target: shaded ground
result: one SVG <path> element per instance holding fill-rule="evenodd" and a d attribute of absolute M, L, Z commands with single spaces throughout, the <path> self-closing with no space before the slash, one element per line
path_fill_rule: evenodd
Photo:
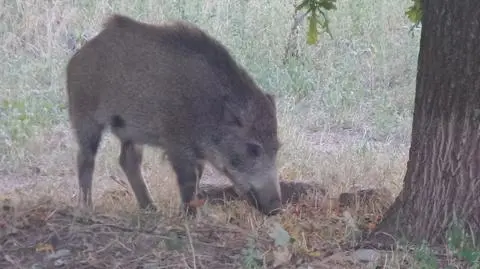
<path fill-rule="evenodd" d="M 168 268 L 178 268 L 193 267 L 195 262 L 199 268 L 233 268 L 235 264 L 239 264 L 241 259 L 239 250 L 243 248 L 247 236 L 247 232 L 235 226 L 216 226 L 211 223 L 207 224 L 200 222 L 186 226 L 181 226 L 175 219 L 150 216 L 145 217 L 141 228 L 133 227 L 132 223 L 128 223 L 123 219 L 96 215 L 92 218 L 82 218 L 76 219 L 71 209 L 65 208 L 56 208 L 51 205 L 43 205 L 27 213 L 21 217 L 20 224 L 13 235 L 3 239 L 3 261 L 0 257 L 1 268 L 8 268 L 12 266 L 30 267 L 37 263 L 38 268 L 60 267 L 63 263 L 69 268 L 157 268 L 168 265 Z M 194 261 L 191 247 L 197 251 Z M 52 250 L 65 255 L 51 255 Z M 161 222 L 161 226 L 153 226 Z"/>
<path fill-rule="evenodd" d="M 3 261 L 0 257 L 1 268 L 8 268 L 12 266 L 30 267 L 35 265 L 39 268 L 49 268 L 63 264 L 70 268 L 156 268 L 167 265 L 171 268 L 178 268 L 193 267 L 194 263 L 198 264 L 197 268 L 226 268 L 239 263 L 239 250 L 245 245 L 246 233 L 237 227 L 217 227 L 211 224 L 207 227 L 201 223 L 191 224 L 191 231 L 187 232 L 187 226 L 177 226 L 172 219 L 156 219 L 165 228 L 151 227 L 142 229 L 132 228 L 131 223 L 123 223 L 124 220 L 98 216 L 91 219 L 75 219 L 70 209 L 57 209 L 53 207 L 44 206 L 36 209 L 22 218 L 23 226 L 19 226 L 15 234 L 5 239 L 2 243 L 4 250 Z M 190 243 L 194 249 L 201 250 L 196 253 L 194 262 Z M 65 255 L 48 255 L 53 250 Z M 167 228 L 170 221 L 171 229 Z M 151 225 L 153 217 L 149 220 Z"/>
<path fill-rule="evenodd" d="M 147 213 L 111 212 L 107 214 L 99 212 L 92 215 L 80 212 L 69 206 L 59 205 L 52 200 L 45 200 L 35 205 L 19 205 L 15 207 L 3 200 L 0 222 L 0 268 L 192 268 L 260 268 L 264 265 L 271 269 L 275 265 L 282 265 L 278 268 L 366 268 L 366 264 L 347 253 L 340 250 L 339 245 L 345 243 L 345 218 L 333 217 L 338 213 L 325 197 L 313 199 L 311 197 L 299 204 L 288 206 L 285 215 L 266 219 L 252 211 L 241 201 L 237 201 L 225 207 L 209 205 L 202 208 L 206 213 L 194 220 L 187 220 L 179 216 Z M 227 215 L 228 207 L 237 209 Z M 338 242 L 332 241 L 332 237 L 337 238 Z M 282 232 L 289 232 L 287 238 Z"/>

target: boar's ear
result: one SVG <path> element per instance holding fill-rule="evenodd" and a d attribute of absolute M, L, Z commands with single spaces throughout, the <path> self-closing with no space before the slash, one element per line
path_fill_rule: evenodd
<path fill-rule="evenodd" d="M 223 105 L 222 103 L 223 109 L 223 122 L 228 125 L 234 125 L 240 127 L 244 126 L 243 125 L 243 120 L 240 114 L 240 110 L 231 100 L 227 95 L 223 99 Z"/>
<path fill-rule="evenodd" d="M 276 108 L 275 96 L 274 95 L 269 93 L 265 93 L 265 94 L 267 98 L 268 99 L 269 99 L 272 104 L 275 110 Z"/>

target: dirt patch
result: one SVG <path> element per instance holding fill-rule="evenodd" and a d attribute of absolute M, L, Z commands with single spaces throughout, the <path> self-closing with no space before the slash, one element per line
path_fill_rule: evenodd
<path fill-rule="evenodd" d="M 158 216 L 144 216 L 142 220 L 142 227 L 135 227 L 125 219 L 98 215 L 88 218 L 75 216 L 74 211 L 70 208 L 57 208 L 47 205 L 43 205 L 22 214 L 21 219 L 22 225 L 17 224 L 15 231 L 2 238 L 3 261 L 0 257 L 0 265 L 4 268 L 20 267 L 43 268 L 65 267 L 70 268 L 158 268 L 166 265 L 170 268 L 193 268 L 195 263 L 197 268 L 226 268 L 241 263 L 240 251 L 246 244 L 247 232 L 235 226 L 217 226 L 212 223 L 198 222 L 182 224 L 179 219 L 165 218 Z"/>
<path fill-rule="evenodd" d="M 277 264 L 281 268 L 334 268 L 367 268 L 367 264 L 360 262 L 339 247 L 351 241 L 351 230 L 368 229 L 368 225 L 362 227 L 350 224 L 361 218 L 354 213 L 339 212 L 339 201 L 325 196 L 307 195 L 301 202 L 285 204 L 285 214 L 268 218 L 264 217 L 241 201 L 234 198 L 220 206 L 205 204 L 201 209 L 202 213 L 195 219 L 189 219 L 182 216 L 165 212 L 151 213 L 113 209 L 98 210 L 94 213 L 82 211 L 51 198 L 20 202 L 2 201 L 0 220 L 0 268 L 220 268 L 272 268 Z M 309 186 L 292 184 L 282 185 L 288 195 Z M 218 192 L 209 192 L 210 197 Z M 381 204 L 385 205 L 385 201 L 376 201 Z"/>

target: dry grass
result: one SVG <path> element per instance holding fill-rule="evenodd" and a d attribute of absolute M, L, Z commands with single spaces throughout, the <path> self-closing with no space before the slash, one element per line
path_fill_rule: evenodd
<path fill-rule="evenodd" d="M 392 200 L 372 199 L 360 208 L 350 207 L 339 210 L 337 199 L 324 196 L 306 195 L 299 203 L 286 206 L 284 215 L 266 218 L 241 201 L 232 201 L 224 205 L 204 205 L 195 221 L 178 215 L 178 211 L 165 208 L 156 213 L 148 213 L 125 209 L 121 203 L 98 207 L 95 213 L 81 211 L 58 198 L 46 196 L 15 200 L 3 199 L 0 217 L 1 268 L 271 268 L 274 263 L 281 263 L 280 268 L 431 268 L 417 262 L 410 251 L 379 252 L 375 262 L 367 263 L 359 261 L 351 251 L 345 251 L 340 247 L 350 244 L 358 235 L 358 231 L 368 229 L 368 221 L 360 226 L 359 221 L 384 210 Z M 293 239 L 283 247 L 274 242 L 281 237 L 272 233 L 277 224 Z M 108 198 L 115 199 L 116 194 L 110 193 Z"/>
<path fill-rule="evenodd" d="M 420 268 L 426 264 L 410 254 L 399 252 L 382 253 L 381 259 L 374 263 L 360 263 L 338 246 L 354 242 L 358 227 L 368 227 L 368 221 L 382 213 L 400 189 L 407 159 L 419 37 L 408 36 L 409 24 L 403 13 L 411 1 L 346 0 L 338 2 L 338 11 L 330 15 L 334 40 L 325 35 L 318 45 L 309 47 L 305 43 L 305 25 L 301 26 L 297 44 L 300 55 L 283 66 L 282 61 L 293 14 L 292 1 L 211 1 L 154 1 L 148 0 L 87 2 L 26 0 L 0 2 L 0 154 L 0 194 L 13 200 L 13 206 L 3 208 L 0 224 L 0 268 L 31 268 L 34 263 L 47 265 L 60 259 L 43 260 L 49 254 L 35 248 L 54 236 L 54 248 L 70 250 L 72 254 L 61 258 L 67 268 L 264 268 L 245 265 L 247 261 L 258 263 L 255 257 L 268 263 L 291 255 L 287 268 L 383 268 Z M 178 216 L 179 197 L 174 175 L 158 149 L 146 148 L 143 170 L 155 200 L 161 210 L 157 215 L 136 212 L 136 204 L 117 161 L 119 151 L 118 142 L 109 134 L 105 136 L 98 154 L 94 179 L 95 212 L 88 217 L 79 217 L 75 209 L 77 187 L 74 158 L 76 149 L 66 116 L 64 86 L 64 69 L 74 43 L 78 48 L 83 39 L 95 35 L 107 13 L 120 12 L 145 21 L 153 22 L 172 17 L 188 19 L 198 24 L 229 47 L 236 59 L 246 67 L 264 89 L 277 95 L 282 147 L 279 158 L 280 177 L 285 181 L 315 181 L 325 188 L 328 196 L 303 198 L 298 205 L 287 204 L 285 213 L 279 218 L 267 219 L 240 200 L 220 206 L 205 205 L 198 219 L 188 221 Z M 335 197 L 343 192 L 368 188 L 385 188 L 392 195 L 342 211 L 335 210 Z M 274 246 L 269 230 L 277 222 L 295 239 L 286 252 Z M 227 180 L 207 166 L 203 183 L 216 184 Z M 178 250 L 169 249 L 176 243 L 180 246 Z M 176 233 L 179 239 L 168 239 Z"/>
<path fill-rule="evenodd" d="M 64 263 L 70 268 L 262 268 L 246 266 L 248 260 L 270 266 L 279 260 L 273 255 L 286 255 L 289 259 L 284 268 L 293 268 L 307 264 L 319 268 L 367 268 L 341 250 L 340 245 L 350 242 L 351 232 L 358 228 L 347 223 L 350 219 L 340 216 L 334 199 L 323 196 L 306 195 L 298 204 L 286 206 L 286 213 L 276 217 L 266 218 L 241 201 L 232 201 L 224 205 L 203 205 L 197 219 L 191 220 L 178 215 L 178 211 L 165 208 L 160 212 L 154 214 L 125 209 L 122 203 L 108 203 L 96 209 L 94 214 L 79 211 L 61 199 L 45 196 L 40 198 L 16 200 L 7 204 L 7 199 L 2 202 L 2 229 L 1 240 L 3 256 L 0 260 L 1 268 L 29 268 L 37 264 L 50 268 L 55 263 Z M 271 236 L 272 229 L 277 222 L 287 231 L 294 240 L 287 248 L 287 252 L 281 252 L 281 247 L 274 245 L 276 236 Z M 385 208 L 385 201 L 377 200 L 370 205 L 371 213 L 379 207 Z M 101 201 L 118 198 L 118 193 L 111 193 Z M 68 250 L 69 255 L 53 258 L 52 253 L 61 253 Z"/>

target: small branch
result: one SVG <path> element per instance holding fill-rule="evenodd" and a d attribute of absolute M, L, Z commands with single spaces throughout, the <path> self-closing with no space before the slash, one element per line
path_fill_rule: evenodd
<path fill-rule="evenodd" d="M 288 37 L 284 55 L 283 64 L 287 64 L 286 63 L 290 54 L 297 56 L 298 54 L 298 49 L 295 53 L 291 53 L 291 50 L 296 50 L 296 46 L 294 43 L 294 39 L 295 33 L 299 25 L 304 19 L 308 13 L 308 12 L 299 15 L 296 11 L 293 17 L 293 21 L 291 29 Z"/>
<path fill-rule="evenodd" d="M 148 229 L 136 229 L 110 223 L 106 223 L 102 221 L 98 220 L 94 220 L 93 218 L 82 216 L 82 218 L 78 218 L 78 217 L 68 212 L 60 211 L 58 211 L 58 214 L 63 216 L 72 218 L 74 221 L 80 224 L 87 225 L 91 228 L 95 227 L 96 226 L 100 226 L 107 227 L 119 230 L 125 232 L 136 232 L 145 234 L 149 234 L 157 236 L 162 237 L 165 239 L 169 239 L 169 237 L 155 232 L 156 228 L 156 227 L 146 230 Z"/>
<path fill-rule="evenodd" d="M 195 249 L 193 245 L 193 243 L 190 232 L 189 228 L 187 224 L 185 224 L 186 233 L 188 237 L 190 246 L 192 251 L 193 261 L 193 267 L 194 269 L 198 268 L 196 266 L 196 260 Z"/>
<path fill-rule="evenodd" d="M 308 12 L 305 12 L 305 13 L 298 15 L 297 13 L 295 16 L 294 22 L 292 26 L 291 31 L 295 30 L 297 28 L 301 21 L 305 20 L 304 19 L 308 14 Z"/>

